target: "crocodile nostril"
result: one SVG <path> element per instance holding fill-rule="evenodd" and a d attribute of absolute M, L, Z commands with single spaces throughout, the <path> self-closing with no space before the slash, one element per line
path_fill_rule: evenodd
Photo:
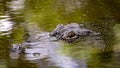
<path fill-rule="evenodd" d="M 83 35 L 87 36 L 91 34 L 93 32 L 89 31 L 85 31 L 84 33 L 83 31 Z"/>
<path fill-rule="evenodd" d="M 88 36 L 91 32 L 92 31 L 87 31 L 86 33 Z"/>

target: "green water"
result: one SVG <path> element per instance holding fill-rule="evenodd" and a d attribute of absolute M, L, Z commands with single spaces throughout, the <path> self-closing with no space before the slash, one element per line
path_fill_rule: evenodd
<path fill-rule="evenodd" d="M 120 68 L 120 58 L 119 60 L 120 54 L 120 26 L 120 1 L 118 0 L 0 0 L 0 68 Z M 59 46 L 59 51 L 56 51 L 58 55 L 52 56 L 52 60 L 56 62 L 52 62 L 47 58 L 40 59 L 34 60 L 24 60 L 21 55 L 20 58 L 16 59 L 12 59 L 9 55 L 9 51 L 8 47 L 9 47 L 13 44 L 20 44 L 24 42 L 28 39 L 30 35 L 35 35 L 42 32 L 48 32 L 53 30 L 57 25 L 61 23 L 64 24 L 75 23 L 81 23 L 85 25 L 85 27 L 94 31 L 102 34 L 102 42 L 100 41 L 91 42 L 87 41 L 87 42 L 82 40 L 81 42 L 79 39 L 79 43 L 75 43 L 71 44 L 61 41 L 59 41 L 63 43 Z M 63 63 L 60 64 L 56 61 L 53 59 L 58 58 L 60 62 L 60 60 L 58 56 L 64 56 L 65 59 L 62 59 Z M 12 23 L 8 25 L 9 29 L 6 25 L 1 25 L 4 23 Z M 68 57 L 68 62 L 65 57 Z M 67 63 L 65 65 L 64 62 L 65 62 Z M 11 25 L 13 26 L 9 26 L 9 25 Z M 53 47 L 55 46 L 50 46 Z"/>

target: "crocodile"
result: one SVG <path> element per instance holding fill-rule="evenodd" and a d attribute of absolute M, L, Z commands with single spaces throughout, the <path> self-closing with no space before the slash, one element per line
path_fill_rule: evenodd
<path fill-rule="evenodd" d="M 60 24 L 58 24 L 54 30 L 50 32 L 50 36 L 53 36 L 60 40 L 63 40 L 67 42 L 73 42 L 79 38 L 85 37 L 88 36 L 100 35 L 100 33 L 97 33 L 91 30 L 85 28 L 83 24 L 71 23 L 66 25 Z"/>

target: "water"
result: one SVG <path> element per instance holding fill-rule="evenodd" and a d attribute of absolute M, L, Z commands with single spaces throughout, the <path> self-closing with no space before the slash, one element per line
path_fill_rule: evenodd
<path fill-rule="evenodd" d="M 120 19 L 120 12 L 119 14 L 120 6 L 120 1 L 118 0 L 93 0 L 95 1 L 89 0 L 39 0 L 33 1 L 35 0 L 0 0 L 0 68 L 120 68 L 120 59 L 119 61 L 120 53 L 120 42 L 120 23 L 119 25 Z M 93 30 L 93 31 L 98 32 L 102 34 L 101 36 L 102 40 L 92 40 L 91 37 L 87 37 L 84 39 L 77 40 L 80 42 L 76 42 L 71 44 L 61 41 L 60 41 L 55 38 L 50 38 L 49 34 L 48 32 L 53 30 L 56 26 L 56 25 L 60 23 L 64 24 L 73 23 L 71 22 L 75 22 L 84 24 L 86 28 Z M 20 53 L 20 51 L 19 50 L 11 52 L 9 51 L 9 47 L 14 46 L 17 48 L 20 48 L 16 45 L 21 45 L 26 47 L 24 51 L 26 53 Z"/>

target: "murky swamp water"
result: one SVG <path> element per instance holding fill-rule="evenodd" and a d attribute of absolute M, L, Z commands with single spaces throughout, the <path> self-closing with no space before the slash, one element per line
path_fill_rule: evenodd
<path fill-rule="evenodd" d="M 120 1 L 118 0 L 65 0 L 0 0 L 0 68 L 120 68 L 120 58 L 119 60 L 120 54 L 120 12 L 119 14 L 120 8 Z M 61 24 L 66 24 L 73 23 L 73 22 L 85 24 L 85 28 L 93 30 L 93 31 L 101 33 L 101 40 L 90 40 L 88 36 L 85 40 L 78 40 L 78 42 L 72 43 L 67 43 L 63 41 L 57 40 L 54 38 L 50 38 L 48 34 L 48 32 L 52 31 L 57 25 L 58 24 L 63 23 Z M 19 53 L 19 50 L 14 52 L 9 52 L 9 47 L 13 45 L 28 45 L 28 47 L 26 47 L 24 51 L 26 53 Z"/>

